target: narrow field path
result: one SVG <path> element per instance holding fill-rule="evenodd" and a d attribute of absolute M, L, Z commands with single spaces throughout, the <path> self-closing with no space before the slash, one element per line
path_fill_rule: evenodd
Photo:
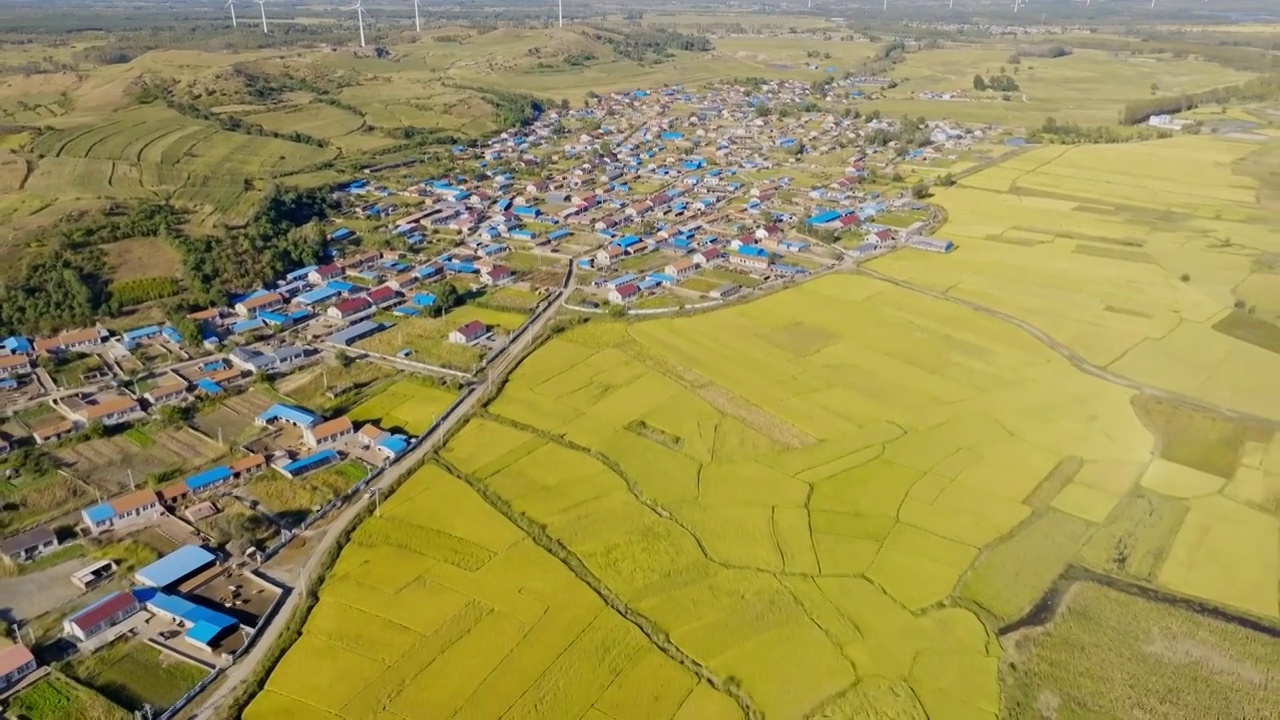
<path fill-rule="evenodd" d="M 1232 409 L 1177 392 L 1143 383 L 1121 375 L 1087 360 L 1037 327 L 1008 313 L 946 293 L 925 288 L 862 266 L 855 266 L 853 272 L 915 292 L 957 304 L 1015 326 L 1022 330 L 1064 358 L 1080 371 L 1111 383 L 1154 396 L 1174 401 L 1191 408 L 1232 419 L 1265 426 L 1274 429 L 1280 429 L 1280 420 L 1256 415 Z"/>

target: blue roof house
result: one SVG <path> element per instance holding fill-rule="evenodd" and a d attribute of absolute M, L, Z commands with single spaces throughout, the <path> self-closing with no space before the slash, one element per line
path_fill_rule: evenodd
<path fill-rule="evenodd" d="M 255 422 L 260 425 L 266 425 L 276 421 L 286 422 L 301 428 L 310 428 L 319 424 L 321 419 L 308 411 L 289 405 L 278 403 L 270 407 L 256 418 Z"/>
<path fill-rule="evenodd" d="M 166 588 L 176 584 L 214 565 L 217 561 L 216 556 L 198 545 L 184 545 L 173 552 L 136 571 L 135 578 L 142 584 L 155 588 Z"/>
<path fill-rule="evenodd" d="M 210 489 L 223 482 L 233 477 L 230 467 L 224 465 L 207 470 L 184 479 L 185 486 L 193 493 L 198 493 Z"/>

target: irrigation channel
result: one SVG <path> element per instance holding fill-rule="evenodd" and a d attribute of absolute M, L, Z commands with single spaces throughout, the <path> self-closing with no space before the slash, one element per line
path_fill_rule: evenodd
<path fill-rule="evenodd" d="M 997 634 L 1002 637 L 1023 629 L 1047 625 L 1055 618 L 1068 591 L 1077 583 L 1086 582 L 1099 585 L 1147 600 L 1189 611 L 1203 617 L 1228 623 L 1249 631 L 1257 632 L 1273 638 L 1280 638 L 1280 627 L 1245 615 L 1233 613 L 1216 606 L 1145 585 L 1113 577 L 1085 567 L 1072 564 L 1065 569 L 1036 604 L 1023 616 L 998 629 Z"/>

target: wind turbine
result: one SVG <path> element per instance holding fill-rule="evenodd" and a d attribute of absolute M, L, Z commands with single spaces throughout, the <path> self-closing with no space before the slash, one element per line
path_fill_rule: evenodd
<path fill-rule="evenodd" d="M 563 28 L 564 23 L 563 18 L 563 0 L 558 0 L 558 21 L 559 27 Z"/>
<path fill-rule="evenodd" d="M 365 14 L 362 7 L 362 0 L 358 0 L 355 5 L 344 9 L 349 10 L 355 10 L 357 13 L 359 29 L 360 44 L 361 48 L 365 47 L 365 39 L 363 21 Z"/>
<path fill-rule="evenodd" d="M 265 14 L 265 0 L 255 0 L 259 5 L 260 7 L 262 26 L 264 34 L 268 34 L 267 20 Z"/>
<path fill-rule="evenodd" d="M 415 26 L 416 30 L 420 35 L 421 29 L 419 13 L 419 0 L 413 0 L 414 9 L 415 13 Z"/>
<path fill-rule="evenodd" d="M 237 27 L 237 22 L 234 9 L 234 0 L 227 0 L 226 7 L 230 10 L 230 14 L 233 25 L 233 28 Z"/>

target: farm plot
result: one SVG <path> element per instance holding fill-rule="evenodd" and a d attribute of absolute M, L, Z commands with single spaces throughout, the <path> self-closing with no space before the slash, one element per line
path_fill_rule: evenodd
<path fill-rule="evenodd" d="M 44 678 L 11 697 L 7 702 L 7 709 L 10 713 L 28 720 L 127 720 L 133 716 L 97 693 L 79 685 L 65 676 L 56 672 Z"/>
<path fill-rule="evenodd" d="M 312 103 L 301 107 L 253 115 L 251 120 L 269 130 L 280 132 L 299 132 L 318 138 L 332 138 L 349 134 L 359 130 L 364 124 L 364 119 L 343 109 L 320 103 Z"/>
<path fill-rule="evenodd" d="M 16 476 L 0 480 L 0 533 L 7 535 L 15 534 L 38 524 L 76 510 L 92 501 L 94 497 L 87 487 L 69 475 L 57 472 L 52 472 L 36 475 L 20 471 Z"/>
<path fill-rule="evenodd" d="M 636 627 L 611 610 L 578 578 L 485 503 L 465 483 L 428 464 L 384 502 L 382 514 L 359 527 L 320 591 L 320 600 L 305 624 L 302 637 L 287 653 L 245 713 L 246 720 L 287 720 L 320 717 L 369 720 L 389 712 L 406 717 L 613 717 L 640 720 L 695 717 L 710 720 L 742 717 L 739 707 L 654 647 Z"/>
<path fill-rule="evenodd" d="M 82 655 L 72 662 L 68 671 L 78 680 L 129 711 L 141 711 L 146 704 L 153 708 L 167 708 L 189 691 L 206 675 L 207 671 L 196 665 L 170 655 L 142 642 L 132 642 L 126 639 L 116 641 L 90 655 Z"/>
<path fill-rule="evenodd" d="M 1092 362 L 1139 381 L 1226 407 L 1272 418 L 1280 417 L 1280 387 L 1262 380 L 1280 372 L 1280 355 L 1226 332 L 1232 328 L 1219 322 L 1230 310 L 1241 288 L 1256 288 L 1263 259 L 1280 251 L 1280 216 L 1262 203 L 1273 180 L 1254 168 L 1259 145 L 1215 137 L 1184 137 L 1166 141 L 1106 146 L 1041 147 L 969 177 L 937 195 L 950 219 L 937 234 L 957 242 L 958 250 L 945 256 L 900 252 L 877 258 L 869 266 L 890 275 L 1005 312 L 1027 321 Z M 1198 169 L 1195 183 L 1188 183 L 1177 171 L 1190 161 Z M 1035 241 L 1010 242 L 1011 236 Z"/>
<path fill-rule="evenodd" d="M 453 402 L 455 395 L 432 384 L 418 379 L 406 378 L 391 385 L 367 401 L 354 408 L 348 415 L 355 422 L 369 421 L 375 423 L 384 430 L 399 430 L 415 436 L 425 432 L 439 414 Z"/>
<path fill-rule="evenodd" d="M 1280 645 L 1275 639 L 1177 606 L 1157 603 L 1086 582 L 1070 590 L 1049 627 L 1018 632 L 1004 640 L 1017 659 L 1001 667 L 1007 717 L 1041 717 L 1046 697 L 1051 699 L 1058 716 L 1157 717 L 1173 720 L 1196 720 L 1209 717 L 1266 717 L 1274 705 L 1273 685 L 1280 680 Z"/>
<path fill-rule="evenodd" d="M 153 442 L 143 447 L 125 435 L 86 441 L 55 451 L 55 455 L 67 471 L 99 490 L 106 496 L 128 489 L 133 482 L 139 484 L 148 480 L 166 478 L 174 474 L 205 465 L 225 452 L 225 448 L 192 430 L 184 428 L 176 430 L 148 430 L 146 436 Z"/>

